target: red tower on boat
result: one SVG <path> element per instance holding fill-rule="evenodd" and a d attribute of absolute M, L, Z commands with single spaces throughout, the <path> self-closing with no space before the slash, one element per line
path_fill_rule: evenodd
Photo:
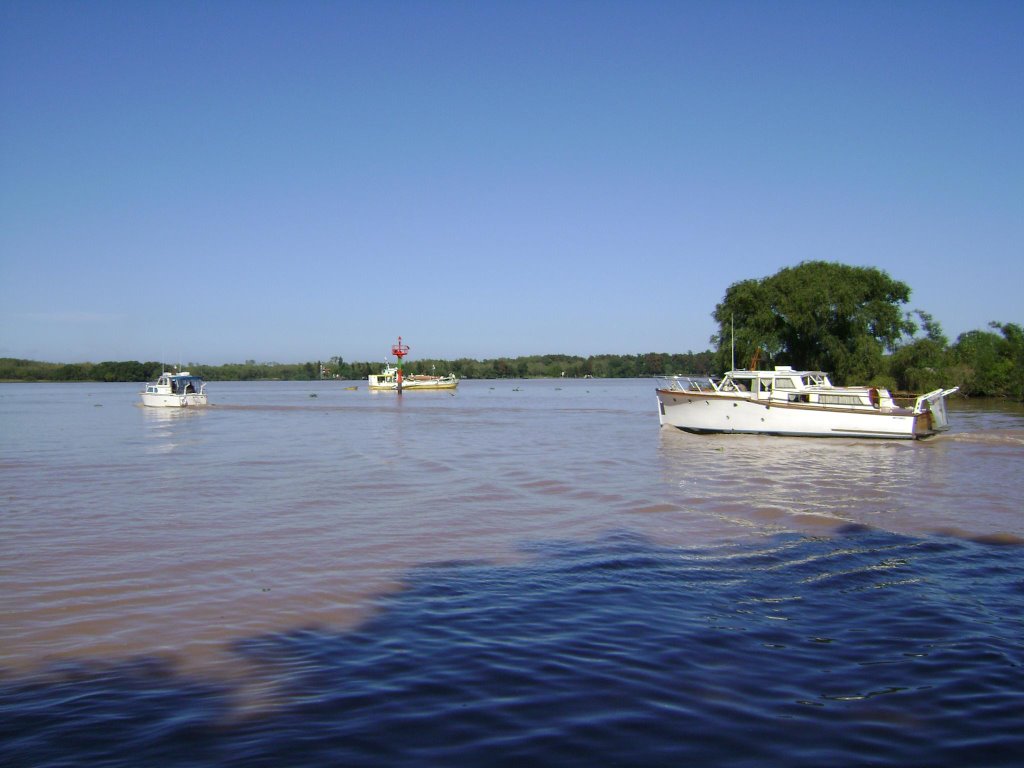
<path fill-rule="evenodd" d="M 403 344 L 401 336 L 399 336 L 397 343 L 392 346 L 392 354 L 396 356 L 398 360 L 397 367 L 397 376 L 396 380 L 398 393 L 402 391 L 403 374 L 402 365 L 402 359 L 409 351 L 409 346 Z"/>

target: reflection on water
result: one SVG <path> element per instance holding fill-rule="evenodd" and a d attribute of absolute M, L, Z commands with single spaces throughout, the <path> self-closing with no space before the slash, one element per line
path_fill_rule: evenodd
<path fill-rule="evenodd" d="M 989 547 L 1024 540 L 1024 413 L 1014 406 L 957 405 L 951 433 L 919 443 L 691 435 L 658 427 L 653 383 L 632 381 L 462 382 L 458 392 L 375 397 L 328 382 L 218 383 L 209 409 L 162 410 L 137 407 L 137 385 L 0 386 L 0 614 L 3 618 L 0 666 L 8 670 L 0 701 L 14 725 L 0 727 L 1 764 L 59 763 L 70 754 L 134 764 L 282 762 L 493 763 L 497 743 L 510 762 L 593 763 L 595 758 L 680 763 L 674 758 L 786 765 L 862 762 L 859 750 L 882 746 L 889 763 L 983 764 L 1017 743 L 1006 734 L 1021 663 L 1021 546 Z M 738 734 L 736 722 L 753 723 L 765 744 Z M 972 759 L 958 744 L 985 745 Z"/>
<path fill-rule="evenodd" d="M 1024 430 L 953 433 L 918 442 L 716 435 L 696 436 L 673 430 L 662 430 L 659 436 L 667 481 L 677 485 L 687 506 L 742 524 L 788 530 L 853 522 L 898 532 L 962 531 L 965 535 L 1023 537 L 1024 529 L 1019 500 L 1024 497 L 1024 479 L 1016 468 L 1024 455 Z"/>
<path fill-rule="evenodd" d="M 160 408 L 148 407 L 137 405 L 144 417 L 146 439 L 143 448 L 146 453 L 157 454 L 171 454 L 185 447 L 185 437 L 194 437 L 197 421 L 208 414 L 210 407 Z"/>

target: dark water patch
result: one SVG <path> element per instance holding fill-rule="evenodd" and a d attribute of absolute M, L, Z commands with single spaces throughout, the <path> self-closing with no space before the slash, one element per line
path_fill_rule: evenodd
<path fill-rule="evenodd" d="M 448 562 L 411 569 L 400 592 L 380 599 L 378 614 L 351 632 L 318 625 L 237 640 L 232 649 L 248 673 L 228 683 L 197 679 L 160 660 L 80 664 L 0 681 L 0 765 L 673 765 L 786 766 L 855 765 L 1019 765 L 1024 749 L 1019 713 L 1024 710 L 1024 564 L 1020 549 L 940 537 L 917 539 L 856 527 L 828 539 L 785 535 L 750 544 L 687 549 L 655 546 L 641 537 L 620 533 L 593 544 L 550 542 L 531 546 L 524 565 Z M 258 686 L 258 700 L 241 710 L 234 706 Z"/>
<path fill-rule="evenodd" d="M 164 659 L 149 657 L 113 663 L 89 662 L 63 663 L 36 677 L 0 681 L 0 764 L 12 766 L 103 765 L 192 765 L 191 753 L 197 749 L 207 764 L 215 764 L 224 758 L 218 725 L 229 712 L 230 701 L 224 688 L 183 675 Z"/>
<path fill-rule="evenodd" d="M 975 534 L 952 527 L 944 527 L 935 532 L 940 535 L 954 537 L 989 545 L 1018 546 L 1024 546 L 1024 538 L 1010 533 L 1003 533 L 999 532 L 987 534 Z"/>

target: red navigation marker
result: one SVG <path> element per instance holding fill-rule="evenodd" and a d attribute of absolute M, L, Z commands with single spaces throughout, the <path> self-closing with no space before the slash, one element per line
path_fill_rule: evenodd
<path fill-rule="evenodd" d="M 397 343 L 392 346 L 392 353 L 398 358 L 397 369 L 397 390 L 400 394 L 402 390 L 403 375 L 402 366 L 402 359 L 409 351 L 409 345 L 403 345 L 401 336 L 399 336 Z"/>

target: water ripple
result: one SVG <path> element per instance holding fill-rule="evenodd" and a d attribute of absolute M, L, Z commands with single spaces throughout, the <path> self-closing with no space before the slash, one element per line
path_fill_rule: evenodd
<path fill-rule="evenodd" d="M 1024 562 L 1019 551 L 953 540 L 907 538 L 855 528 L 834 540 L 784 536 L 758 547 L 736 545 L 697 550 L 660 547 L 626 532 L 589 544 L 554 542 L 531 546 L 532 558 L 521 564 L 442 563 L 414 568 L 374 616 L 352 631 L 310 626 L 240 639 L 232 645 L 245 670 L 234 679 L 202 680 L 159 658 L 68 664 L 28 676 L 9 675 L 0 686 L 0 758 L 9 764 L 204 765 L 328 765 L 681 764 L 810 766 L 828 764 L 1015 765 L 1024 745 L 1019 719 L 1024 648 Z"/>

